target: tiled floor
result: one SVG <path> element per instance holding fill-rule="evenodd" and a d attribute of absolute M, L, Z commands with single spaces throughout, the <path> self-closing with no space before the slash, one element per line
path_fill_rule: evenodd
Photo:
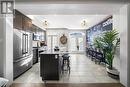
<path fill-rule="evenodd" d="M 106 70 L 104 65 L 95 64 L 95 62 L 91 61 L 92 60 L 88 58 L 83 54 L 70 54 L 71 58 L 70 56 L 71 69 L 70 76 L 68 73 L 64 73 L 64 74 L 59 81 L 47 81 L 47 83 L 118 83 L 120 82 L 116 80 L 111 78 L 107 75 Z M 36 64 L 29 70 L 24 74 L 22 75 L 13 82 L 15 83 L 44 83 L 41 79 L 40 75 L 39 64 L 40 63 Z"/>

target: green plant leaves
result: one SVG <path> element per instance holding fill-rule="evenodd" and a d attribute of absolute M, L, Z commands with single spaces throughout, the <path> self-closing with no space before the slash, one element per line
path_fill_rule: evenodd
<path fill-rule="evenodd" d="M 112 65 L 114 56 L 116 51 L 116 48 L 119 47 L 120 43 L 120 39 L 118 37 L 119 33 L 115 30 L 111 30 L 111 31 L 106 32 L 101 36 L 95 38 L 94 41 L 94 45 L 95 47 L 100 49 L 104 51 L 105 55 L 104 53 L 106 60 L 106 61 L 109 66 L 109 68 L 113 69 L 112 68 Z"/>

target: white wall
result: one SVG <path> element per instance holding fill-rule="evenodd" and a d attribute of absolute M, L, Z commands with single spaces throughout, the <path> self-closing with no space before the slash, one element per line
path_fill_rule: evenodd
<path fill-rule="evenodd" d="M 122 7 L 121 6 L 120 13 L 120 22 L 119 20 L 120 28 L 120 38 L 121 42 L 120 43 L 120 82 L 127 87 L 129 87 L 130 87 L 130 86 L 128 86 L 127 81 L 128 75 L 127 71 L 128 67 L 128 62 L 127 62 L 129 57 L 128 56 L 128 12 L 127 14 L 128 6 L 126 5 Z"/>
<path fill-rule="evenodd" d="M 48 41 L 48 36 L 51 35 L 56 35 L 58 38 L 57 42 L 58 41 L 57 43 L 59 44 L 56 46 L 59 46 L 61 51 L 68 51 L 68 43 L 64 45 L 63 46 L 60 42 L 60 38 L 64 33 L 66 37 L 67 36 L 68 38 L 68 29 L 64 28 L 48 28 L 50 29 L 46 29 L 47 41 Z M 48 42 L 46 43 L 49 44 Z"/>
<path fill-rule="evenodd" d="M 120 33 L 120 41 L 121 39 L 120 44 L 120 58 L 119 55 L 117 57 L 116 55 L 115 61 L 118 61 L 119 61 L 118 59 L 120 59 L 120 61 L 120 63 L 118 63 L 116 62 L 116 66 L 120 71 L 120 81 L 124 86 L 129 87 L 130 87 L 130 57 L 129 59 L 130 55 L 130 51 L 129 47 L 130 49 L 130 44 L 129 44 L 130 42 L 130 38 L 129 40 L 130 36 L 130 33 L 129 35 L 130 31 L 130 23 L 129 25 L 130 21 L 130 16 L 129 18 L 130 12 L 130 4 L 127 4 L 120 8 L 120 11 L 113 15 L 113 20 L 114 28 L 118 30 Z M 120 67 L 117 66 L 120 64 L 120 66 Z"/>

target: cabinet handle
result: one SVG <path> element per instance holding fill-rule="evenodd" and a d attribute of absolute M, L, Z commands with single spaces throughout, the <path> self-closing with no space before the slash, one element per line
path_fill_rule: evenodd
<path fill-rule="evenodd" d="M 55 59 L 59 58 L 58 57 L 58 55 L 55 55 Z"/>

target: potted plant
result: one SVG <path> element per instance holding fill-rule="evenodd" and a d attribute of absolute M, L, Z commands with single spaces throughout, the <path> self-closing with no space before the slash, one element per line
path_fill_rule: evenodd
<path fill-rule="evenodd" d="M 95 47 L 100 49 L 101 51 L 102 49 L 105 57 L 107 68 L 106 66 L 107 69 L 107 73 L 108 71 L 109 76 L 116 77 L 120 76 L 119 75 L 119 73 L 113 66 L 113 61 L 117 48 L 118 46 L 119 48 L 120 40 L 118 37 L 119 33 L 115 30 L 111 30 L 111 31 L 106 32 L 101 36 L 96 37 L 94 41 L 94 45 Z"/>

